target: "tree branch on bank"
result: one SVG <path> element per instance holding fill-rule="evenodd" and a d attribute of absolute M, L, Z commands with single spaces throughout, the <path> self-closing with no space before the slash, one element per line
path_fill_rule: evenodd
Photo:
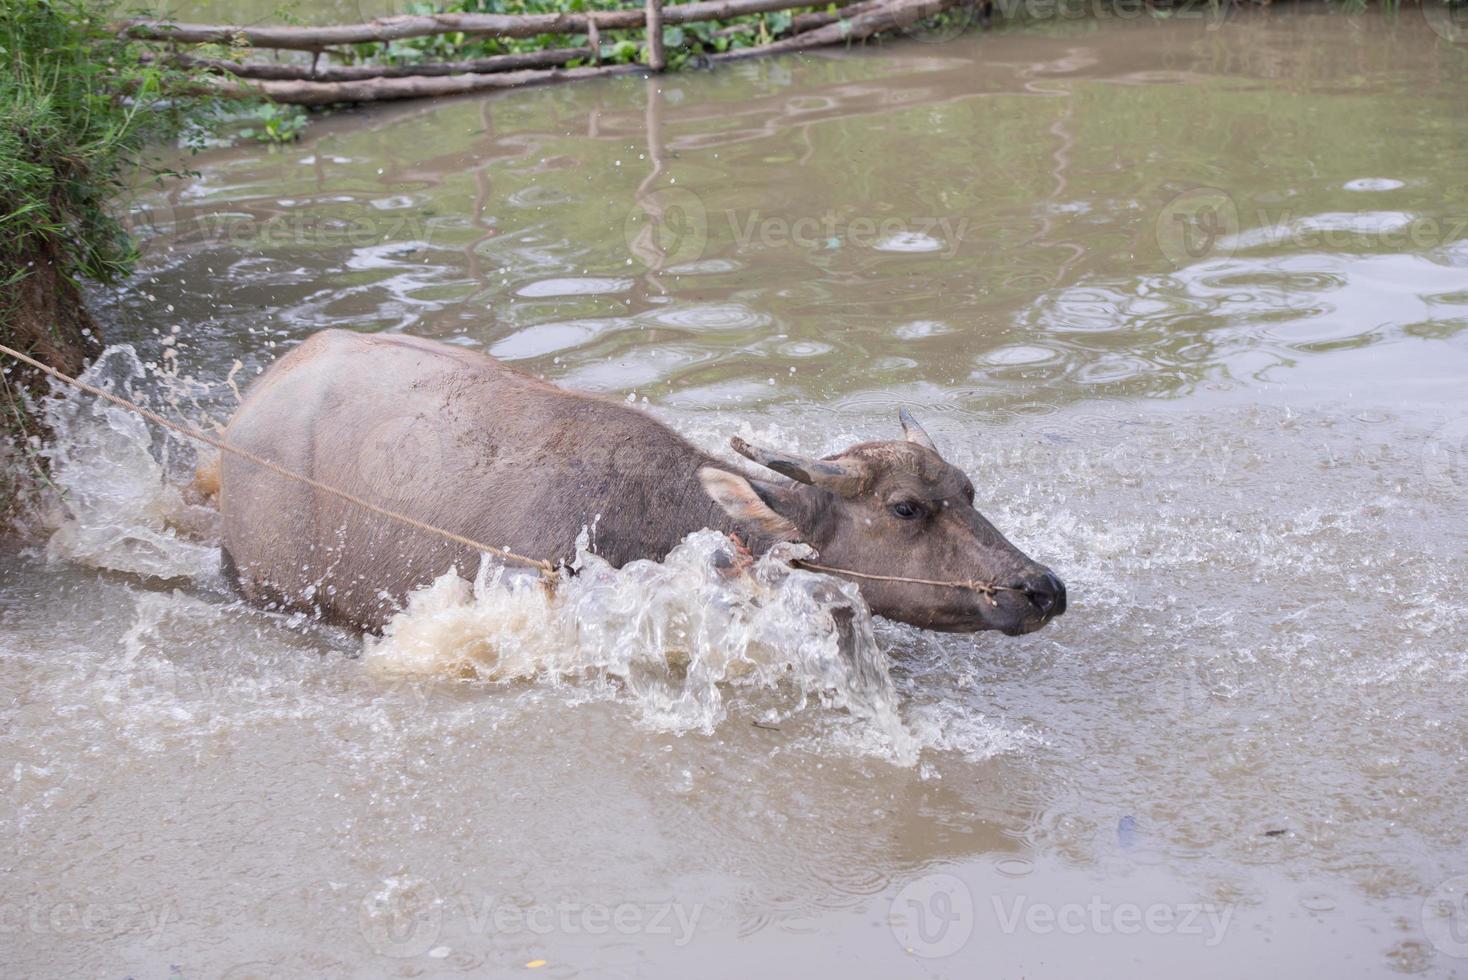
<path fill-rule="evenodd" d="M 663 41 L 663 0 L 646 0 L 645 15 L 647 50 L 647 65 L 653 71 L 662 71 L 667 67 Z"/>
<path fill-rule="evenodd" d="M 229 74 L 241 78 L 260 80 L 341 82 L 383 78 L 401 78 L 419 76 L 441 76 L 461 74 L 482 74 L 562 66 L 578 58 L 591 58 L 590 46 L 583 48 L 560 48 L 500 55 L 464 61 L 382 65 L 314 65 L 266 62 L 237 62 L 227 59 L 198 57 L 182 53 L 166 56 L 171 63 L 187 68 L 200 68 Z"/>
<path fill-rule="evenodd" d="M 593 17 L 600 31 L 645 28 L 648 17 L 645 8 L 598 12 L 519 15 L 439 13 L 428 15 L 402 15 L 377 19 L 363 24 L 313 27 L 293 26 L 262 26 L 248 27 L 133 20 L 119 25 L 119 31 L 132 39 L 194 44 L 222 44 L 234 47 L 251 47 L 318 52 L 334 46 L 393 41 L 451 33 L 508 38 L 525 38 L 548 34 L 586 34 Z M 703 0 L 693 3 L 669 5 L 662 12 L 665 27 L 772 12 L 811 5 L 790 0 Z"/>
<path fill-rule="evenodd" d="M 433 75 L 420 72 L 410 76 L 389 75 L 380 71 L 368 77 L 327 81 L 304 78 L 212 81 L 211 88 L 218 94 L 235 97 L 262 96 L 279 103 L 313 106 L 437 97 L 586 78 L 634 73 L 648 70 L 645 66 L 630 64 Z M 861 3 L 855 15 L 763 46 L 735 50 L 710 56 L 712 62 L 741 60 L 762 55 L 858 41 L 882 32 L 897 30 L 947 10 L 962 0 L 888 0 L 871 4 Z M 689 4 L 666 8 L 665 15 L 694 8 L 729 8 L 739 5 L 782 3 L 789 6 L 789 0 L 721 0 L 716 4 Z"/>
<path fill-rule="evenodd" d="M 963 0 L 889 0 L 866 9 L 849 18 L 842 16 L 835 22 L 766 45 L 729 51 L 713 57 L 717 61 L 734 61 L 770 54 L 801 50 L 859 40 L 878 34 L 901 29 L 939 14 L 959 4 Z"/>
<path fill-rule="evenodd" d="M 817 11 L 798 14 L 793 17 L 789 31 L 783 32 L 786 36 L 801 33 L 831 24 L 843 19 L 850 19 L 860 13 L 865 12 L 881 5 L 886 0 L 860 0 L 835 12 Z M 758 24 L 746 22 L 727 26 L 714 31 L 714 36 L 730 36 L 756 31 Z"/>

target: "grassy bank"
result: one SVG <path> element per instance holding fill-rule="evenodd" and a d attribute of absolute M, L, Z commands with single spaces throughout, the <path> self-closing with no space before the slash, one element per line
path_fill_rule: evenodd
<path fill-rule="evenodd" d="M 162 95 L 180 79 L 176 70 L 143 65 L 135 46 L 120 40 L 107 27 L 112 12 L 104 5 L 76 0 L 3 0 L 0 4 L 0 234 L 0 341 L 59 369 L 75 373 L 100 349 L 100 332 L 82 304 L 83 284 L 115 285 L 128 275 L 137 253 L 115 210 L 140 167 L 148 167 L 147 148 L 156 140 L 177 138 L 195 105 Z M 0 358 L 0 412 L 3 416 L 3 452 L 28 459 L 28 440 L 39 428 L 26 409 L 26 396 L 41 388 L 39 373 Z M 0 515 L 13 507 L 21 466 L 8 465 L 0 473 Z"/>

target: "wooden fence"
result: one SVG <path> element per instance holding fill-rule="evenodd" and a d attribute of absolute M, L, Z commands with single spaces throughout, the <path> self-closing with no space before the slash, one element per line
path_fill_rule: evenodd
<path fill-rule="evenodd" d="M 224 95 L 258 94 L 281 104 L 320 105 L 440 96 L 602 75 L 664 69 L 663 28 L 810 7 L 810 0 L 712 0 L 664 6 L 663 0 L 646 0 L 644 7 L 609 11 L 520 15 L 449 13 L 387 17 L 356 25 L 246 27 L 133 20 L 118 26 L 129 37 L 165 46 L 160 56 L 185 66 L 204 69 L 211 77 L 210 87 Z M 852 42 L 910 26 L 972 0 L 837 0 L 837 11 L 796 14 L 787 33 L 771 43 L 709 55 L 710 61 L 727 61 Z M 452 33 L 478 37 L 525 38 L 551 34 L 586 34 L 586 46 L 507 54 L 471 60 L 390 65 L 341 63 L 332 50 L 355 44 L 387 42 Z M 600 64 L 602 30 L 640 30 L 645 32 L 647 64 Z M 180 50 L 195 45 L 222 45 L 245 52 L 261 49 L 310 53 L 310 63 L 202 57 Z M 565 67 L 578 59 L 589 63 L 581 67 Z"/>

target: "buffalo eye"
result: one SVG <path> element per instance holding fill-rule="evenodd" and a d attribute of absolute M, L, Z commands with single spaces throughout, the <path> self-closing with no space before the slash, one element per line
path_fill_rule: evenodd
<path fill-rule="evenodd" d="M 923 512 L 920 505 L 911 501 L 899 501 L 892 504 L 890 508 L 893 514 L 897 517 L 904 520 L 912 520 L 921 516 Z"/>

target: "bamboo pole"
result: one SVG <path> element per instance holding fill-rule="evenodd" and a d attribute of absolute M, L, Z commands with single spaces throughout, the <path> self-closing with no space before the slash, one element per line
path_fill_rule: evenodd
<path fill-rule="evenodd" d="M 362 24 L 326 26 L 233 26 L 134 20 L 121 23 L 117 30 L 132 39 L 189 44 L 207 44 L 309 51 L 320 51 L 335 46 L 389 41 L 451 33 L 512 38 L 532 37 L 545 34 L 587 34 L 593 15 L 601 30 L 645 28 L 647 9 L 627 9 L 594 13 L 561 13 L 528 15 L 460 14 L 403 15 L 381 18 Z M 702 0 L 692 3 L 670 5 L 661 12 L 664 25 L 672 26 L 810 6 L 810 0 Z"/>
<path fill-rule="evenodd" d="M 516 87 L 529 84 L 568 81 L 592 77 L 646 72 L 645 65 L 625 64 L 488 73 L 394 78 L 377 77 L 353 81 L 323 82 L 304 80 L 218 80 L 207 84 L 207 91 L 226 97 L 262 96 L 277 103 L 311 106 L 387 101 L 448 96 Z"/>
<path fill-rule="evenodd" d="M 460 61 L 389 65 L 330 65 L 325 67 L 277 62 L 238 62 L 227 59 L 203 58 L 181 53 L 167 56 L 166 60 L 182 67 L 201 68 L 225 73 L 241 78 L 258 80 L 339 82 L 371 79 L 494 73 L 525 69 L 558 67 L 590 54 L 588 48 L 558 48 Z"/>
<path fill-rule="evenodd" d="M 573 68 L 530 69 L 489 73 L 467 73 L 433 76 L 387 77 L 380 75 L 355 80 L 325 81 L 294 79 L 231 80 L 212 78 L 203 84 L 204 90 L 227 96 L 263 96 L 275 102 L 302 105 L 323 105 L 446 96 L 545 83 L 647 71 L 642 65 L 604 65 Z M 886 0 L 869 7 L 866 3 L 852 10 L 856 15 L 765 45 L 711 55 L 710 62 L 742 60 L 766 55 L 858 41 L 879 33 L 899 29 L 953 7 L 963 0 Z M 687 8 L 709 4 L 691 4 L 669 7 L 664 14 Z M 634 11 L 640 19 L 645 11 Z"/>
<path fill-rule="evenodd" d="M 662 0 L 646 0 L 646 37 L 648 53 L 648 67 L 655 72 L 663 71 L 667 67 L 663 41 L 663 9 Z"/>
<path fill-rule="evenodd" d="M 588 42 L 586 48 L 561 48 L 510 54 L 453 62 L 426 62 L 388 65 L 376 64 L 318 66 L 315 58 L 311 65 L 284 62 L 238 61 L 225 58 L 206 58 L 180 52 L 157 56 L 145 55 L 144 61 L 161 60 L 186 68 L 201 68 L 251 80 L 333 82 L 462 74 L 484 74 L 528 69 L 561 67 L 578 58 L 587 57 L 592 65 L 600 65 L 600 40 L 598 23 L 594 15 L 588 22 Z M 861 0 L 835 13 L 824 12 L 796 15 L 789 32 L 795 34 L 837 22 L 845 14 L 855 15 L 880 5 L 885 0 Z M 715 34 L 728 35 L 741 30 L 753 30 L 753 24 L 722 29 Z"/>

